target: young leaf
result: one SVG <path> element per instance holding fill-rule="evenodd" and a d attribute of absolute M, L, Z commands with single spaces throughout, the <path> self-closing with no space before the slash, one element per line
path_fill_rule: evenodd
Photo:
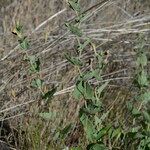
<path fill-rule="evenodd" d="M 141 112 L 135 108 L 133 108 L 132 113 L 135 117 L 137 117 L 141 116 Z"/>
<path fill-rule="evenodd" d="M 86 15 L 81 13 L 79 14 L 78 15 L 75 19 L 75 22 L 78 23 L 84 21 L 85 18 L 86 20 Z"/>
<path fill-rule="evenodd" d="M 83 80 L 79 80 L 78 82 L 77 80 L 76 86 L 79 92 L 83 95 L 84 93 L 84 81 Z"/>
<path fill-rule="evenodd" d="M 126 102 L 127 107 L 129 111 L 132 111 L 133 109 L 133 104 L 130 102 Z"/>
<path fill-rule="evenodd" d="M 54 134 L 53 139 L 55 141 L 57 141 L 58 140 L 60 136 L 60 132 L 58 131 Z"/>
<path fill-rule="evenodd" d="M 82 52 L 83 50 L 91 41 L 88 37 L 85 42 L 83 44 L 79 44 L 78 51 Z"/>
<path fill-rule="evenodd" d="M 29 43 L 27 39 L 25 38 L 19 40 L 20 46 L 23 50 L 25 50 L 29 49 Z"/>
<path fill-rule="evenodd" d="M 57 87 L 54 87 L 54 88 L 43 95 L 42 98 L 47 100 L 51 100 L 57 89 Z"/>
<path fill-rule="evenodd" d="M 35 67 L 35 70 L 39 72 L 40 70 L 40 60 L 41 59 L 37 58 L 35 64 L 34 63 Z"/>
<path fill-rule="evenodd" d="M 79 58 L 69 56 L 68 54 L 65 54 L 65 58 L 71 63 L 74 65 L 78 66 L 82 66 L 83 64 Z"/>
<path fill-rule="evenodd" d="M 21 33 L 23 29 L 23 26 L 18 22 L 17 21 L 16 28 L 16 32 Z"/>
<path fill-rule="evenodd" d="M 30 62 L 31 66 L 30 71 L 33 72 L 39 72 L 40 68 L 40 62 L 39 58 L 37 58 L 34 56 L 29 56 L 29 58 L 28 58 Z"/>
<path fill-rule="evenodd" d="M 66 24 L 66 25 L 72 34 L 77 35 L 75 36 L 81 37 L 83 34 L 81 30 L 81 28 L 80 30 L 77 26 L 67 23 Z"/>
<path fill-rule="evenodd" d="M 68 1 L 70 8 L 79 13 L 80 13 L 81 9 L 80 10 L 80 5 L 78 0 L 68 0 Z"/>
<path fill-rule="evenodd" d="M 31 86 L 35 88 L 40 88 L 38 89 L 42 88 L 43 82 L 41 79 L 33 79 L 31 83 Z"/>
<path fill-rule="evenodd" d="M 140 55 L 137 59 L 137 64 L 143 66 L 143 67 L 147 65 L 147 57 L 145 53 L 144 53 L 140 54 Z"/>
<path fill-rule="evenodd" d="M 139 85 L 142 86 L 148 86 L 148 83 L 147 74 L 143 69 L 140 74 L 138 76 L 137 80 Z"/>
<path fill-rule="evenodd" d="M 104 62 L 104 57 L 103 59 L 104 55 L 102 51 L 99 53 L 97 54 L 99 55 L 96 55 L 98 61 L 98 65 L 99 69 L 103 69 L 105 65 Z"/>
<path fill-rule="evenodd" d="M 13 30 L 12 33 L 16 35 L 20 38 L 22 38 L 23 26 L 19 24 L 21 23 L 17 22 L 16 26 Z"/>
<path fill-rule="evenodd" d="M 38 87 L 36 83 L 36 79 L 33 79 L 31 82 L 31 87 L 35 88 L 39 88 Z"/>
<path fill-rule="evenodd" d="M 93 70 L 92 73 L 93 71 L 93 75 L 97 80 L 101 80 L 103 78 L 101 76 L 102 70 L 98 68 L 98 69 Z"/>
<path fill-rule="evenodd" d="M 131 128 L 131 132 L 135 132 L 138 133 L 141 128 L 140 124 L 139 126 L 138 126 Z"/>
<path fill-rule="evenodd" d="M 150 115 L 147 111 L 143 111 L 143 116 L 146 121 L 150 123 Z"/>
<path fill-rule="evenodd" d="M 149 91 L 145 92 L 145 93 L 140 95 L 138 99 L 142 101 L 146 104 L 149 102 L 150 102 L 150 91 Z"/>
<path fill-rule="evenodd" d="M 77 91 L 79 92 L 75 94 L 79 94 L 78 95 L 79 96 L 83 95 L 85 99 L 94 100 L 95 100 L 94 93 L 94 91 L 89 83 L 86 82 L 82 80 L 80 82 L 79 80 L 76 84 L 76 93 Z M 78 93 L 80 92 L 81 94 Z"/>
<path fill-rule="evenodd" d="M 102 92 L 107 86 L 109 82 L 105 82 L 104 84 L 97 89 L 97 92 L 100 98 Z"/>
<path fill-rule="evenodd" d="M 87 72 L 83 74 L 83 80 L 85 80 L 85 81 L 89 80 L 94 77 L 94 72 L 92 71 L 87 71 Z"/>

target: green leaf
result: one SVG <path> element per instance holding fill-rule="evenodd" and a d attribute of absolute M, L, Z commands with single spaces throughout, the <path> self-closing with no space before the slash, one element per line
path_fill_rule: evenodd
<path fill-rule="evenodd" d="M 101 119 L 95 115 L 94 117 L 95 125 L 96 126 L 101 125 Z"/>
<path fill-rule="evenodd" d="M 83 107 L 83 111 L 88 114 L 95 114 L 101 111 L 100 107 L 91 102 L 87 102 L 87 106 L 85 107 Z"/>
<path fill-rule="evenodd" d="M 97 55 L 96 56 L 98 61 L 98 65 L 99 69 L 103 69 L 105 65 L 104 62 L 104 57 L 103 59 L 104 55 L 102 51 Z"/>
<path fill-rule="evenodd" d="M 88 119 L 85 127 L 84 125 L 84 129 L 86 133 L 86 135 L 89 140 L 89 141 L 93 142 L 95 139 L 95 135 L 94 137 L 95 130 L 91 121 L 89 120 Z"/>
<path fill-rule="evenodd" d="M 142 86 L 148 86 L 148 83 L 147 74 L 143 69 L 140 74 L 138 76 L 137 80 L 139 85 Z"/>
<path fill-rule="evenodd" d="M 104 84 L 100 86 L 97 90 L 97 91 L 100 98 L 102 92 L 107 86 L 109 82 L 105 82 Z"/>
<path fill-rule="evenodd" d="M 133 127 L 131 130 L 131 132 L 135 132 L 138 133 L 141 127 L 140 124 L 139 126 Z"/>
<path fill-rule="evenodd" d="M 77 86 L 75 86 L 73 93 L 74 98 L 76 99 L 80 99 L 82 96 L 81 92 L 78 90 Z"/>
<path fill-rule="evenodd" d="M 20 46 L 23 50 L 25 50 L 29 49 L 29 43 L 27 39 L 25 38 L 19 40 Z"/>
<path fill-rule="evenodd" d="M 150 123 L 150 115 L 147 111 L 143 111 L 143 113 L 142 113 L 144 118 L 145 118 L 146 121 Z"/>
<path fill-rule="evenodd" d="M 111 127 L 109 124 L 108 126 L 104 127 L 98 131 L 97 135 L 96 140 L 101 140 L 102 137 L 105 136 Z"/>
<path fill-rule="evenodd" d="M 22 24 L 21 26 L 19 22 L 17 22 L 16 26 L 12 32 L 12 33 L 16 35 L 21 39 L 22 39 L 23 28 Z"/>
<path fill-rule="evenodd" d="M 40 79 L 36 79 L 36 83 L 38 87 L 38 88 L 42 88 L 42 83 L 44 82 Z"/>
<path fill-rule="evenodd" d="M 119 138 L 122 133 L 121 129 L 119 128 L 118 128 L 114 130 L 111 136 L 112 139 L 116 137 L 117 138 Z"/>
<path fill-rule="evenodd" d="M 83 64 L 79 58 L 69 56 L 68 54 L 65 54 L 65 58 L 71 63 L 74 65 L 78 66 L 82 66 Z"/>
<path fill-rule="evenodd" d="M 105 120 L 108 115 L 110 111 L 105 112 L 107 113 L 102 113 L 104 114 L 100 117 L 101 123 Z"/>
<path fill-rule="evenodd" d="M 31 68 L 30 66 L 30 71 L 33 72 L 39 72 L 40 70 L 40 62 L 39 58 L 37 58 L 34 56 L 29 56 L 28 58 L 30 62 Z"/>
<path fill-rule="evenodd" d="M 31 87 L 36 88 L 38 88 L 36 81 L 36 79 L 33 79 L 31 82 Z"/>
<path fill-rule="evenodd" d="M 55 133 L 53 137 L 53 140 L 56 141 L 57 141 L 60 135 L 60 132 L 59 131 Z"/>
<path fill-rule="evenodd" d="M 111 126 L 108 132 L 108 135 L 109 139 L 112 139 L 111 136 L 112 138 L 112 134 L 114 130 L 115 129 Z"/>
<path fill-rule="evenodd" d="M 147 65 L 147 57 L 145 53 L 144 53 L 140 54 L 140 55 L 137 59 L 137 64 L 143 66 L 143 67 Z"/>
<path fill-rule="evenodd" d="M 149 91 L 145 92 L 145 93 L 140 95 L 138 99 L 142 101 L 146 104 L 149 102 L 150 102 L 150 91 Z"/>
<path fill-rule="evenodd" d="M 93 70 L 93 75 L 97 80 L 101 80 L 102 79 L 101 75 L 102 69 L 101 71 L 98 67 L 98 69 Z"/>
<path fill-rule="evenodd" d="M 79 23 L 85 20 L 83 19 L 86 19 L 86 15 L 81 13 L 79 14 L 78 12 L 78 15 L 75 19 L 76 24 L 77 23 Z"/>
<path fill-rule="evenodd" d="M 45 113 L 47 112 L 41 113 L 39 113 L 39 116 L 44 119 L 47 120 L 51 120 L 56 119 L 57 114 L 54 110 L 54 112 L 49 112 Z"/>
<path fill-rule="evenodd" d="M 84 81 L 83 80 L 79 80 L 78 82 L 77 80 L 76 86 L 79 92 L 83 95 L 84 93 Z"/>
<path fill-rule="evenodd" d="M 54 87 L 53 89 L 45 93 L 42 97 L 42 98 L 47 100 L 51 100 L 57 89 L 57 87 Z"/>
<path fill-rule="evenodd" d="M 89 144 L 87 147 L 87 150 L 108 150 L 105 146 L 104 144 L 92 143 L 93 144 Z"/>
<path fill-rule="evenodd" d="M 33 79 L 31 83 L 31 86 L 35 88 L 40 88 L 38 89 L 42 88 L 43 84 L 43 81 L 40 79 Z"/>
<path fill-rule="evenodd" d="M 137 117 L 141 116 L 141 113 L 138 109 L 134 108 L 133 107 L 132 114 L 136 117 Z"/>
<path fill-rule="evenodd" d="M 82 52 L 83 50 L 91 41 L 88 37 L 85 42 L 83 44 L 79 44 L 78 51 Z"/>
<path fill-rule="evenodd" d="M 87 72 L 83 74 L 83 80 L 87 81 L 88 80 L 89 80 L 94 77 L 98 80 L 99 80 L 101 79 L 100 74 L 100 70 L 98 69 L 94 69 L 96 70 L 88 71 Z"/>
<path fill-rule="evenodd" d="M 80 30 L 82 29 L 80 29 L 76 26 L 68 23 L 66 23 L 66 25 L 72 34 L 77 35 L 75 36 L 81 37 L 83 34 L 84 33 Z"/>
<path fill-rule="evenodd" d="M 17 22 L 16 27 L 16 32 L 21 33 L 22 33 L 23 27 L 19 22 Z"/>
<path fill-rule="evenodd" d="M 94 72 L 92 71 L 87 71 L 87 72 L 83 74 L 83 80 L 85 80 L 85 81 L 89 80 L 94 77 Z"/>
<path fill-rule="evenodd" d="M 37 58 L 35 64 L 34 63 L 35 67 L 35 70 L 39 72 L 40 70 L 40 60 L 41 59 Z"/>
<path fill-rule="evenodd" d="M 89 83 L 85 82 L 84 83 L 84 95 L 85 99 L 89 99 L 90 100 L 94 99 L 94 90 L 93 90 L 91 85 Z"/>
<path fill-rule="evenodd" d="M 68 1 L 70 8 L 79 13 L 80 13 L 81 10 L 80 5 L 78 1 L 79 0 L 68 0 Z"/>
<path fill-rule="evenodd" d="M 91 85 L 88 83 L 82 80 L 80 82 L 79 80 L 76 84 L 77 91 L 78 90 L 81 94 L 82 95 L 83 95 L 85 99 L 91 100 L 95 100 L 94 94 L 94 90 L 93 90 Z M 78 92 L 77 94 L 79 94 Z"/>
<path fill-rule="evenodd" d="M 71 150 L 84 150 L 80 147 L 72 147 Z"/>
<path fill-rule="evenodd" d="M 130 102 L 126 102 L 127 107 L 129 111 L 132 111 L 133 107 L 133 104 Z"/>
<path fill-rule="evenodd" d="M 94 127 L 92 122 L 84 112 L 81 112 L 81 109 L 80 111 L 80 120 L 83 125 L 86 135 L 88 139 L 88 140 L 92 142 L 94 139 L 95 141 L 95 136 L 93 135 L 97 132 L 96 131 Z"/>
<path fill-rule="evenodd" d="M 126 135 L 127 136 L 132 139 L 134 139 L 136 136 L 137 132 L 127 132 Z"/>
<path fill-rule="evenodd" d="M 141 139 L 139 145 L 138 144 L 138 149 L 136 150 L 149 150 L 150 148 L 150 138 L 148 137 Z"/>
<path fill-rule="evenodd" d="M 88 83 L 82 80 L 80 81 L 81 80 L 77 81 L 76 86 L 74 90 L 74 94 L 75 98 L 81 98 L 83 95 L 85 99 L 91 100 L 95 100 L 94 94 L 94 90 L 93 90 L 91 85 Z"/>
<path fill-rule="evenodd" d="M 33 64 L 36 62 L 36 58 L 33 54 L 32 56 L 29 56 L 28 59 L 32 65 Z"/>
<path fill-rule="evenodd" d="M 68 133 L 71 129 L 72 128 L 72 124 L 70 124 L 65 127 L 60 131 L 61 137 L 61 138 L 65 138 L 63 137 L 68 134 Z"/>

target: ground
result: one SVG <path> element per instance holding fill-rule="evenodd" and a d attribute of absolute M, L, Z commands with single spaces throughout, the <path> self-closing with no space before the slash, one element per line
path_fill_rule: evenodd
<path fill-rule="evenodd" d="M 49 0 L 0 0 L 0 88 L 0 114 L 1 118 L 0 123 L 2 129 L 9 133 L 1 132 L 0 140 L 9 146 L 15 149 L 36 149 L 63 149 L 64 145 L 69 147 L 76 146 L 80 143 L 84 147 L 86 141 L 83 136 L 84 132 L 78 118 L 79 110 L 83 105 L 83 101 L 78 101 L 72 96 L 72 92 L 78 72 L 66 59 L 63 54 L 67 53 L 74 55 L 77 43 L 74 35 L 67 31 L 65 23 L 71 19 L 76 15 L 69 7 L 66 0 L 59 1 Z M 125 103 L 131 99 L 133 93 L 137 90 L 132 87 L 132 79 L 134 76 L 136 64 L 136 57 L 135 47 L 137 46 L 139 37 L 142 34 L 145 38 L 144 48 L 150 60 L 149 50 L 150 42 L 150 5 L 149 0 L 139 0 L 135 1 L 129 0 L 94 0 L 88 1 L 84 0 L 80 0 L 83 13 L 85 10 L 85 20 L 80 24 L 85 36 L 81 40 L 85 40 L 86 36 L 90 37 L 95 45 L 98 52 L 103 51 L 109 53 L 107 58 L 108 64 L 102 75 L 104 81 L 110 81 L 103 100 L 104 109 L 110 108 L 111 112 L 105 122 L 115 122 L 115 126 L 119 121 L 126 127 L 130 124 L 130 120 L 125 119 L 130 114 L 127 113 Z M 34 76 L 30 76 L 27 71 L 29 67 L 27 63 L 23 61 L 24 54 L 18 45 L 17 37 L 12 33 L 17 22 L 22 23 L 24 30 L 24 34 L 29 38 L 30 46 L 27 52 L 31 55 L 38 55 L 41 61 L 41 69 L 40 74 L 46 85 L 46 90 L 58 85 L 57 92 L 51 103 L 44 107 L 45 111 L 55 112 L 57 115 L 47 122 L 37 115 L 43 104 L 38 102 L 40 95 L 39 91 L 31 88 L 30 83 Z M 69 123 L 74 124 L 73 130 L 69 134 L 67 138 L 63 141 L 56 140 L 57 136 L 55 131 L 65 127 Z M 88 46 L 81 57 L 85 63 L 94 58 L 94 53 Z M 150 68 L 147 67 L 149 74 Z M 95 80 L 92 80 L 94 85 Z"/>

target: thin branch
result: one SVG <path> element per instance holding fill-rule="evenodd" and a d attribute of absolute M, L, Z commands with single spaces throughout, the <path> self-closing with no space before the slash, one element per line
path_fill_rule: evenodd
<path fill-rule="evenodd" d="M 56 17 L 62 13 L 66 11 L 66 8 L 58 12 L 52 16 L 50 17 L 39 25 L 32 31 L 30 35 L 38 30 L 47 23 L 51 20 Z M 2 58 L 1 59 L 0 61 L 3 61 L 7 58 L 13 53 L 15 52 L 15 51 L 19 46 L 18 44 L 14 49 L 10 51 L 7 55 Z"/>
<path fill-rule="evenodd" d="M 67 9 L 66 8 L 58 12 L 57 13 L 50 17 L 39 25 L 31 32 L 33 33 L 40 29 L 40 28 L 46 24 L 54 18 L 65 12 Z"/>
<path fill-rule="evenodd" d="M 38 100 L 30 100 L 32 101 L 28 101 L 24 103 L 13 106 L 12 107 L 1 110 L 0 113 L 3 113 L 9 111 L 18 107 L 20 107 L 26 105 L 27 105 L 36 101 Z M 74 85 L 72 86 L 71 86 L 67 88 L 62 90 L 55 93 L 54 96 L 56 96 L 70 92 L 72 92 L 74 87 L 76 86 Z M 101 81 L 96 82 L 93 84 L 103 83 L 104 82 L 116 80 L 130 79 L 133 77 L 120 77 L 116 78 L 112 78 Z"/>

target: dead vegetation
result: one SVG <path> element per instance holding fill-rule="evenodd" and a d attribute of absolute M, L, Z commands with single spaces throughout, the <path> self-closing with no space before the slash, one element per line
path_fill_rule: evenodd
<path fill-rule="evenodd" d="M 22 150 L 29 149 L 33 150 L 52 149 L 63 149 L 65 145 L 71 147 L 80 144 L 84 146 L 85 142 L 83 135 L 83 130 L 80 126 L 78 117 L 79 109 L 83 105 L 82 101 L 76 101 L 71 94 L 73 90 L 77 74 L 77 70 L 72 68 L 69 62 L 64 57 L 64 52 L 74 53 L 76 46 L 75 36 L 68 32 L 64 24 L 66 20 L 72 20 L 75 15 L 69 8 L 65 1 L 45 0 L 14 0 L 4 4 L 0 1 L 1 12 L 0 19 L 0 42 L 0 105 L 1 107 L 0 112 L 1 116 L 0 121 L 5 123 L 7 120 L 11 130 L 8 135 L 1 135 L 0 139 L 7 143 L 11 147 Z M 132 96 L 131 89 L 134 67 L 135 69 L 135 53 L 134 49 L 137 44 L 139 34 L 144 34 L 147 39 L 144 46 L 147 50 L 150 45 L 150 4 L 148 0 L 143 1 L 121 0 L 105 0 L 101 3 L 97 0 L 85 1 L 87 0 L 80 0 L 84 13 L 87 9 L 85 20 L 81 24 L 84 34 L 92 39 L 96 46 L 96 51 L 108 51 L 109 53 L 107 58 L 108 66 L 103 75 L 104 81 L 110 81 L 106 94 L 103 100 L 105 109 L 109 108 L 111 112 L 106 122 L 122 122 L 126 128 L 130 122 L 130 118 L 126 111 L 125 102 L 129 100 Z M 40 57 L 42 69 L 40 73 L 48 88 L 58 84 L 58 89 L 52 102 L 44 109 L 56 112 L 56 116 L 49 121 L 42 120 L 37 114 L 41 106 L 38 102 L 39 96 L 38 92 L 31 89 L 29 85 L 33 76 L 27 76 L 28 65 L 23 60 L 23 53 L 19 49 L 16 37 L 12 33 L 14 26 L 18 20 L 25 27 L 24 31 L 30 40 L 30 44 L 29 54 L 33 54 Z M 60 142 L 54 132 L 63 128 L 70 122 L 74 124 L 74 128 L 65 140 Z M 87 68 L 89 59 L 93 59 L 93 53 L 88 46 L 82 57 L 87 64 Z M 92 84 L 99 84 L 92 80 Z M 149 51 L 147 51 L 149 59 L 150 58 Z M 1 125 L 2 129 L 6 126 Z M 85 40 L 83 36 L 81 40 Z M 129 120 L 126 119 L 128 115 Z"/>

